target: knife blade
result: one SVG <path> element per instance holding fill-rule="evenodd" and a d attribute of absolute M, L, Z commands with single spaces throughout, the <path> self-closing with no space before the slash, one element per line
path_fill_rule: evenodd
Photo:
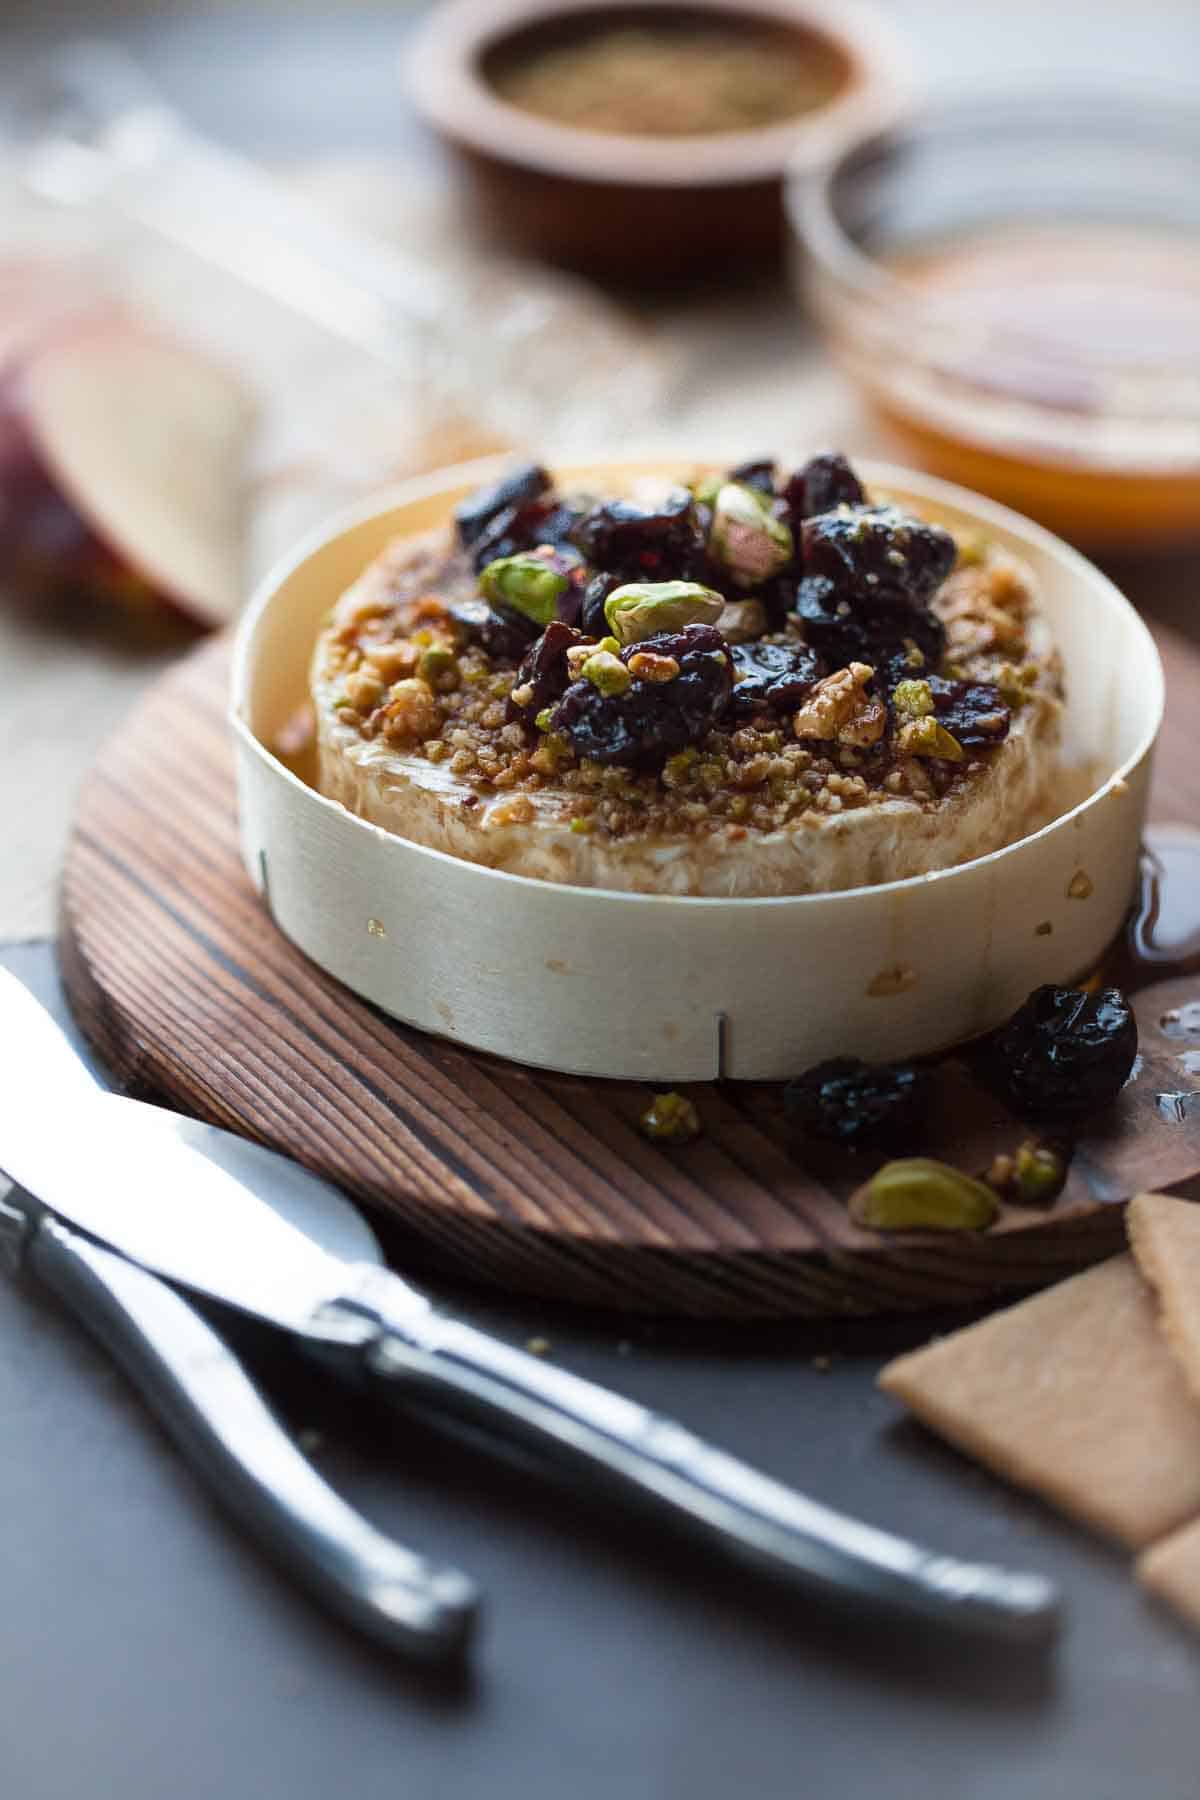
<path fill-rule="evenodd" d="M 37 1054 L 14 1052 L 12 1018 L 38 1004 L 23 988 L 17 996 L 0 991 L 0 1017 L 11 1029 L 0 1035 L 0 1165 L 46 1206 L 138 1264 L 320 1346 L 355 1379 L 365 1375 L 408 1401 L 448 1410 L 516 1440 L 656 1515 L 684 1524 L 713 1550 L 814 1592 L 837 1593 L 907 1617 L 1025 1642 L 1049 1639 L 1057 1624 L 1056 1591 L 1043 1578 L 942 1557 L 880 1529 L 846 1518 L 762 1475 L 639 1404 L 520 1351 L 439 1310 L 400 1277 L 368 1263 L 342 1261 L 322 1249 L 231 1175 L 160 1132 L 141 1132 L 133 1115 L 99 1094 L 77 1093 L 72 1132 L 49 1141 L 44 1068 Z"/>
<path fill-rule="evenodd" d="M 454 1569 L 437 1567 L 375 1529 L 330 1487 L 301 1451 L 218 1332 L 168 1283 L 68 1227 L 17 1189 L 0 1201 L 0 1256 L 50 1289 L 115 1358 L 213 1495 L 300 1584 L 380 1646 L 427 1663 L 456 1663 L 471 1643 L 479 1599 L 471 1581 Z M 270 1187 L 276 1204 L 327 1248 L 374 1261 L 379 1251 L 369 1227 L 338 1191 L 285 1158 L 213 1126 L 131 1099 L 105 1094 L 107 1107 L 137 1117 L 140 1129 L 184 1143 L 217 1167 Z M 105 1093 L 57 1024 L 7 971 L 0 971 L 0 1010 L 56 1088 L 61 1106 L 72 1111 L 80 1098 Z"/>

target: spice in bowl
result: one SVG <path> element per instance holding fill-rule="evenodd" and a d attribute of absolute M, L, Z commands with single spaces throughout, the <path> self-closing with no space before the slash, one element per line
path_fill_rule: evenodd
<path fill-rule="evenodd" d="M 746 15 L 705 19 L 669 9 L 649 9 L 614 20 L 611 12 L 574 19 L 563 34 L 503 47 L 486 73 L 499 98 L 538 117 L 578 129 L 638 136 L 684 136 L 746 131 L 782 123 L 826 104 L 847 81 L 846 61 L 832 42 Z"/>

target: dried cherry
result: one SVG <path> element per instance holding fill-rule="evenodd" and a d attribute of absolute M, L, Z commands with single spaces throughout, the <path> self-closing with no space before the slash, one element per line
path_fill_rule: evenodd
<path fill-rule="evenodd" d="M 925 604 L 950 573 L 958 551 L 953 537 L 939 527 L 901 512 L 897 507 L 847 506 L 806 519 L 802 529 L 803 560 L 806 577 L 823 577 L 832 582 L 840 599 L 865 599 L 881 591 L 905 597 L 913 607 Z"/>
<path fill-rule="evenodd" d="M 582 592 L 580 623 L 581 628 L 587 637 L 602 638 L 608 634 L 608 626 L 604 611 L 605 603 L 612 592 L 623 583 L 623 577 L 609 573 L 600 573 L 593 576 L 587 583 Z"/>
<path fill-rule="evenodd" d="M 844 667 L 854 659 L 885 671 L 888 683 L 922 673 L 907 661 L 908 645 L 915 645 L 924 659 L 924 667 L 937 668 L 945 652 L 946 630 L 940 619 L 925 606 L 915 607 L 895 591 L 881 590 L 865 598 L 846 598 L 828 576 L 806 574 L 798 585 L 793 614 L 801 626 L 807 643 L 834 668 Z"/>
<path fill-rule="evenodd" d="M 771 643 L 760 639 L 731 646 L 735 675 L 732 703 L 732 715 L 740 721 L 751 717 L 763 709 L 782 712 L 793 711 L 824 672 L 824 667 L 817 653 L 807 645 L 798 643 Z"/>
<path fill-rule="evenodd" d="M 529 697 L 520 705 L 511 696 L 508 705 L 508 717 L 530 722 L 543 710 L 557 701 L 568 687 L 567 652 L 572 646 L 584 641 L 583 634 L 562 621 L 553 621 L 530 648 L 521 662 L 514 679 L 513 693 L 530 688 Z"/>
<path fill-rule="evenodd" d="M 824 1061 L 786 1085 L 783 1104 L 789 1117 L 810 1135 L 853 1149 L 902 1147 L 919 1132 L 927 1108 L 928 1082 L 925 1072 L 910 1062 L 872 1065 L 860 1059 L 843 1057 Z"/>
<path fill-rule="evenodd" d="M 552 546 L 562 555 L 581 565 L 582 559 L 579 552 L 570 541 L 570 534 L 581 515 L 580 510 L 548 497 L 501 510 L 484 528 L 471 547 L 471 559 L 476 572 L 481 572 L 491 561 L 542 546 Z"/>
<path fill-rule="evenodd" d="M 454 515 L 460 541 L 465 548 L 471 548 L 490 524 L 502 513 L 514 511 L 529 501 L 540 499 L 551 490 L 551 480 L 546 470 L 538 464 L 528 463 L 514 468 L 496 484 L 475 491 L 459 504 Z"/>
<path fill-rule="evenodd" d="M 686 489 L 672 489 L 656 509 L 649 511 L 622 499 L 607 501 L 594 506 L 575 523 L 570 539 L 594 568 L 620 576 L 624 580 L 695 579 L 705 560 L 704 539 L 693 498 Z"/>
<path fill-rule="evenodd" d="M 1129 1078 L 1138 1050 L 1137 1022 L 1125 996 L 1114 987 L 1091 993 L 1046 984 L 1035 989 L 1007 1023 L 977 1046 L 971 1060 L 978 1078 L 1021 1117 L 1075 1121 L 1114 1101 Z"/>
<path fill-rule="evenodd" d="M 856 506 L 865 503 L 865 490 L 844 455 L 830 452 L 816 455 L 789 478 L 784 487 L 783 493 L 793 525 L 797 526 L 805 519 L 831 511 L 842 504 Z"/>
<path fill-rule="evenodd" d="M 494 607 L 480 597 L 452 603 L 448 608 L 467 641 L 478 644 L 492 661 L 500 663 L 519 663 L 537 634 L 538 628 L 534 622 L 515 612 Z"/>
<path fill-rule="evenodd" d="M 775 479 L 776 467 L 774 459 L 765 458 L 749 460 L 730 470 L 726 478 L 728 481 L 750 487 L 766 495 L 774 497 L 776 493 Z"/>
<path fill-rule="evenodd" d="M 955 680 L 934 676 L 927 677 L 938 721 L 965 748 L 985 747 L 1001 742 L 1008 735 L 1011 723 L 1011 710 L 992 683 Z"/>
<path fill-rule="evenodd" d="M 551 717 L 551 728 L 567 736 L 578 756 L 609 764 L 652 766 L 703 737 L 727 708 L 732 688 L 732 658 L 722 635 L 714 626 L 692 625 L 677 633 L 662 633 L 627 647 L 621 654 L 627 665 L 635 655 L 650 652 L 677 660 L 680 673 L 668 682 L 651 682 L 635 678 L 626 693 L 606 695 L 584 678 L 569 686 Z"/>

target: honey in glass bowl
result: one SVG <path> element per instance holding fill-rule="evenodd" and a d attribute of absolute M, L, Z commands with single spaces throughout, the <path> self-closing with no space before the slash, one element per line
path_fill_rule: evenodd
<path fill-rule="evenodd" d="M 949 105 L 894 132 L 855 145 L 826 171 L 793 184 L 790 200 L 811 301 L 834 352 L 901 449 L 935 472 L 1003 501 L 1076 541 L 1101 550 L 1158 549 L 1200 542 L 1200 124 L 1169 104 L 1045 96 L 1041 99 Z"/>

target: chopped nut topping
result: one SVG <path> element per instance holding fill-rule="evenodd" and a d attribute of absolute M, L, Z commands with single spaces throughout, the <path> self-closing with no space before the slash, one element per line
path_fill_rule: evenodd
<path fill-rule="evenodd" d="M 824 741 L 836 741 L 847 727 L 874 704 L 865 693 L 866 685 L 873 679 L 874 671 L 870 666 L 857 662 L 819 681 L 805 702 L 793 717 L 793 730 L 797 738 Z M 848 737 L 846 741 L 874 742 L 881 736 L 886 719 L 885 715 L 874 735 L 858 740 Z M 867 728 L 874 730 L 874 721 L 870 720 Z"/>
<path fill-rule="evenodd" d="M 674 657 L 650 652 L 638 652 L 631 657 L 628 664 L 629 671 L 636 678 L 658 684 L 674 680 L 680 672 L 680 665 Z"/>
<path fill-rule="evenodd" d="M 439 717 L 436 699 L 427 683 L 419 678 L 402 680 L 393 688 L 385 714 L 383 733 L 389 742 L 407 741 L 426 738 L 438 728 Z"/>
<path fill-rule="evenodd" d="M 1025 717 L 1059 697 L 1060 671 L 1055 657 L 1035 654 L 1029 584 L 1019 565 L 993 545 L 964 558 L 934 596 L 933 609 L 947 629 L 948 653 L 927 658 L 912 640 L 907 668 L 880 667 L 873 682 L 870 655 L 841 668 L 827 655 L 828 673 L 787 710 L 733 710 L 662 765 L 607 767 L 579 753 L 564 736 L 532 726 L 547 726 L 554 706 L 512 688 L 524 648 L 485 640 L 463 611 L 474 602 L 486 612 L 470 557 L 432 539 L 419 550 L 409 540 L 337 604 L 323 638 L 321 672 L 345 728 L 399 745 L 476 790 L 473 800 L 534 794 L 550 786 L 565 801 L 564 820 L 579 819 L 597 836 L 776 831 L 786 826 L 812 827 L 859 809 L 891 803 L 929 812 L 985 766 L 986 749 L 960 739 L 939 680 L 990 683 Z M 653 643 L 631 645 L 624 664 L 602 618 L 590 622 L 590 640 L 568 648 L 565 674 L 574 683 L 587 663 L 615 663 L 628 681 L 650 686 L 657 674 L 679 680 Z M 805 644 L 808 627 L 795 615 L 765 633 L 765 599 L 747 598 L 725 603 L 718 623 L 731 639 L 762 639 L 768 646 Z M 987 715 L 968 708 L 974 730 L 986 728 Z M 885 694 L 890 687 L 894 735 L 889 732 Z M 943 712 L 925 710 L 927 691 Z"/>
<path fill-rule="evenodd" d="M 372 670 L 364 668 L 349 675 L 345 684 L 345 698 L 355 710 L 365 713 L 373 709 L 382 701 L 385 691 L 384 681 Z"/>
<path fill-rule="evenodd" d="M 951 734 L 932 715 L 909 720 L 901 728 L 895 740 L 898 755 L 931 758 L 952 762 L 963 761 L 964 749 Z"/>
<path fill-rule="evenodd" d="M 384 682 L 389 684 L 414 674 L 421 657 L 419 646 L 405 640 L 390 643 L 369 645 L 364 648 L 365 659 L 377 672 Z"/>

